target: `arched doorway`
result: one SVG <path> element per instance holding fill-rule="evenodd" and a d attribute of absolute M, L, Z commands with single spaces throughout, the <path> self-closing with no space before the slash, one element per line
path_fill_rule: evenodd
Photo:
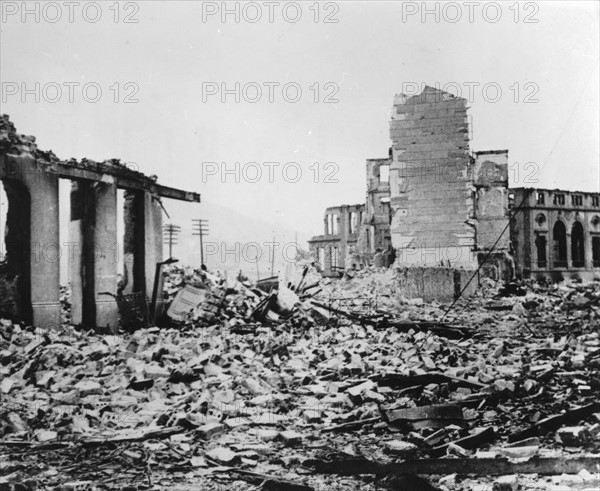
<path fill-rule="evenodd" d="M 554 254 L 554 267 L 567 267 L 567 249 L 566 228 L 563 222 L 558 219 L 553 228 Z"/>
<path fill-rule="evenodd" d="M 571 232 L 571 255 L 572 263 L 573 267 L 584 267 L 585 265 L 584 231 L 581 223 L 577 221 L 573 225 Z"/>

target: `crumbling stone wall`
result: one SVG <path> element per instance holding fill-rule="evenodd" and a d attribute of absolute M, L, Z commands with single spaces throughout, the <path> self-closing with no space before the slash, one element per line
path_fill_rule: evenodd
<path fill-rule="evenodd" d="M 510 235 L 507 230 L 503 233 L 507 226 L 509 217 L 508 198 L 509 193 L 508 186 L 508 150 L 494 150 L 488 151 L 473 152 L 473 185 L 475 197 L 476 241 L 478 251 L 487 251 L 495 244 L 494 250 L 498 252 L 510 250 Z"/>
<path fill-rule="evenodd" d="M 391 213 L 390 202 L 389 170 L 392 158 L 366 159 L 366 172 L 367 186 L 365 211 L 357 243 L 357 252 L 363 263 L 371 263 L 374 255 L 378 249 L 382 251 L 387 251 L 391 245 L 390 226 Z"/>
<path fill-rule="evenodd" d="M 312 237 L 308 242 L 311 253 L 317 262 L 320 248 L 324 253 L 323 274 L 327 276 L 339 276 L 345 268 L 353 266 L 349 261 L 354 261 L 356 254 L 356 246 L 359 236 L 360 226 L 365 210 L 365 205 L 361 204 L 345 205 L 327 208 L 324 217 L 324 234 Z M 334 217 L 336 234 L 330 228 L 330 217 Z M 355 216 L 355 229 L 351 227 L 352 217 Z M 332 258 L 332 250 L 337 251 L 337 258 Z"/>
<path fill-rule="evenodd" d="M 436 301 L 445 302 L 451 302 L 456 299 L 464 288 L 463 296 L 467 297 L 473 294 L 479 285 L 476 277 L 469 284 L 469 280 L 474 275 L 472 270 L 438 267 L 412 267 L 398 269 L 396 278 L 397 284 L 397 291 L 400 296 L 407 298 L 421 298 L 426 302 Z"/>
<path fill-rule="evenodd" d="M 60 324 L 59 279 L 61 256 L 71 262 L 72 306 L 72 322 L 89 326 L 117 328 L 118 318 L 117 305 L 112 297 L 101 295 L 102 292 L 117 293 L 117 265 L 122 246 L 117 237 L 117 188 L 134 192 L 135 204 L 127 210 L 126 220 L 136 223 L 133 230 L 126 230 L 133 239 L 127 242 L 127 252 L 133 255 L 133 288 L 145 295 L 152 295 L 157 262 L 162 262 L 162 211 L 160 197 L 200 202 L 200 195 L 156 184 L 156 176 L 147 176 L 122 164 L 116 159 L 98 163 L 87 159 L 61 161 L 52 152 L 38 150 L 34 137 L 18 134 L 7 116 L 0 117 L 0 177 L 7 193 L 8 205 L 6 232 L 6 262 L 0 266 L 0 292 L 4 296 L 0 312 L 45 329 L 55 328 Z M 59 178 L 72 180 L 70 235 L 68 251 L 63 251 L 64 244 L 59 244 L 59 207 L 58 186 Z M 156 314 L 160 315 L 164 303 L 158 298 Z"/>
<path fill-rule="evenodd" d="M 476 268 L 477 259 L 473 252 L 475 245 L 474 202 L 469 150 L 468 127 L 466 99 L 427 86 L 421 94 L 408 98 L 402 94 L 395 97 L 390 130 L 392 145 L 392 162 L 390 172 L 390 186 L 392 215 L 391 226 L 392 242 L 397 251 L 398 265 L 416 264 L 434 266 L 441 264 Z"/>

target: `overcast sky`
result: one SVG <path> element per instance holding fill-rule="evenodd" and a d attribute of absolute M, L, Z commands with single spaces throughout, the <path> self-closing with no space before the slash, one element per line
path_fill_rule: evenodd
<path fill-rule="evenodd" d="M 3 2 L 1 46 L 2 112 L 9 113 L 19 132 L 35 135 L 41 149 L 52 149 L 61 158 L 119 159 L 135 163 L 145 174 L 157 174 L 163 184 L 201 193 L 204 199 L 311 235 L 322 232 L 324 208 L 338 204 L 365 202 L 365 158 L 386 157 L 389 145 L 389 120 L 394 94 L 428 84 L 468 98 L 472 123 L 471 150 L 509 149 L 511 185 L 600 191 L 599 152 L 598 2 L 481 2 L 472 9 L 462 3 L 427 3 L 430 13 L 423 17 L 421 2 L 309 2 L 252 3 L 226 2 L 232 12 L 222 19 L 222 2 L 153 1 L 68 5 L 63 2 L 26 2 L 32 13 L 23 17 L 22 2 Z M 233 90 L 222 99 L 222 87 Z M 222 176 L 223 164 L 232 172 Z M 34 92 L 23 95 L 23 87 Z"/>

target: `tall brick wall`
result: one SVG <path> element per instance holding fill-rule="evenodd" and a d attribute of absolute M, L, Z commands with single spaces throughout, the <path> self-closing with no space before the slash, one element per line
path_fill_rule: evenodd
<path fill-rule="evenodd" d="M 390 188 L 392 215 L 391 227 L 392 243 L 397 250 L 399 265 L 417 264 L 434 266 L 441 264 L 455 266 L 476 267 L 477 259 L 472 250 L 475 242 L 475 233 L 472 180 L 470 165 L 467 111 L 466 100 L 427 86 L 420 95 L 407 98 L 403 95 L 396 96 L 390 126 L 390 134 L 392 141 L 392 162 L 390 170 Z"/>

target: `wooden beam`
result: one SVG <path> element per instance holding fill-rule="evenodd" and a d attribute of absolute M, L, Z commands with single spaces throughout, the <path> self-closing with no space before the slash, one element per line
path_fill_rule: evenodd
<path fill-rule="evenodd" d="M 512 462 L 505 458 L 450 458 L 410 460 L 388 464 L 382 464 L 360 458 L 327 462 L 316 460 L 308 460 L 303 462 L 304 466 L 312 469 L 317 473 L 325 474 L 354 475 L 368 474 L 383 475 L 416 474 L 431 475 L 449 474 L 456 473 L 460 475 L 472 474 L 477 475 L 494 475 L 523 474 L 537 473 L 543 475 L 554 475 L 564 473 L 575 474 L 584 469 L 592 473 L 597 471 L 600 455 L 587 455 L 574 457 L 566 455 L 561 457 L 535 457 L 523 462 Z"/>

